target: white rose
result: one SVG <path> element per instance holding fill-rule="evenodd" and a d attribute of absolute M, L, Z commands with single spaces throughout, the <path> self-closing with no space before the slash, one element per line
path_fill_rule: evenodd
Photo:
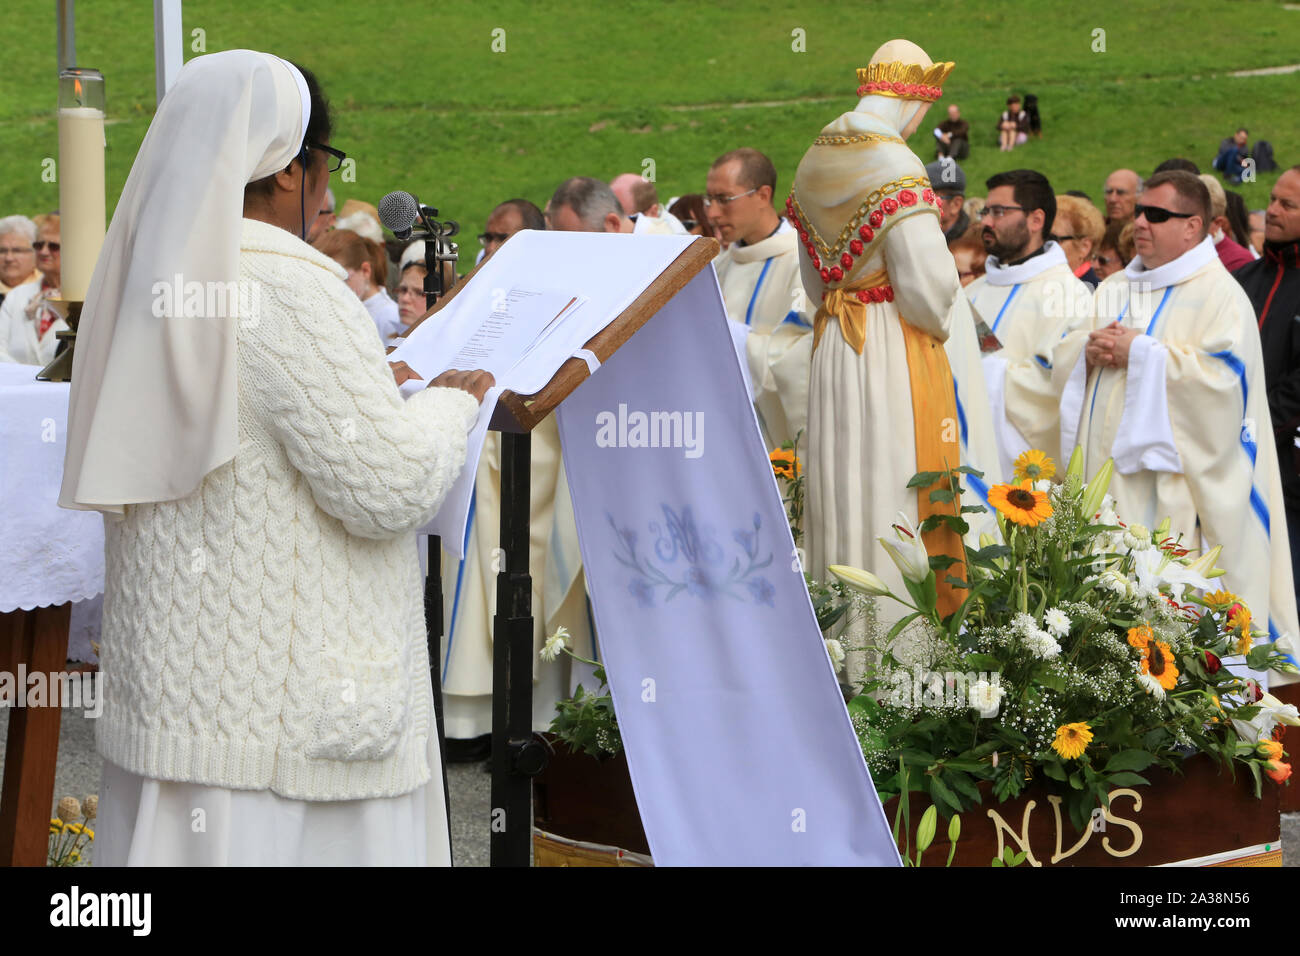
<path fill-rule="evenodd" d="M 995 717 L 1000 707 L 1000 702 L 1006 693 L 999 683 L 991 683 L 986 680 L 982 679 L 975 682 L 968 687 L 968 697 L 971 708 L 979 712 L 981 717 Z"/>
<path fill-rule="evenodd" d="M 832 663 L 834 671 L 838 672 L 842 666 L 846 658 L 846 654 L 841 643 L 838 639 L 831 638 L 825 640 L 826 649 Z"/>

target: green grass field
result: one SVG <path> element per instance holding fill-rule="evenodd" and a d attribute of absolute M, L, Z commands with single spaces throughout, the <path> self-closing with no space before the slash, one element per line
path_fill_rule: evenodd
<path fill-rule="evenodd" d="M 1100 203 L 1104 175 L 1122 165 L 1146 174 L 1162 159 L 1183 154 L 1207 169 L 1220 139 L 1241 124 L 1272 144 L 1283 168 L 1300 160 L 1300 132 L 1294 120 L 1300 73 L 1233 78 L 1232 72 L 1300 62 L 1300 10 L 1266 0 L 1062 4 L 1045 0 L 950 0 L 930 4 L 733 2 L 532 3 L 516 0 L 368 5 L 327 0 L 303 3 L 185 0 L 186 58 L 200 37 L 207 52 L 243 47 L 272 51 L 315 70 L 337 114 L 333 143 L 356 159 L 356 181 L 331 183 L 340 202 L 352 196 L 374 202 L 393 188 L 410 189 L 474 236 L 497 201 L 519 195 L 543 205 L 561 179 L 580 174 L 606 178 L 653 163 L 660 197 L 701 190 L 711 159 L 731 148 L 751 145 L 771 155 L 779 170 L 778 204 L 803 152 L 823 125 L 855 104 L 855 71 L 882 41 L 901 35 L 958 64 L 930 118 L 939 119 L 946 103 L 957 102 L 975 129 L 972 157 L 963 164 L 974 195 L 990 174 L 1013 165 L 1040 169 L 1059 191 L 1081 188 Z M 7 66 L 0 101 L 0 214 L 45 212 L 57 206 L 57 186 L 41 180 L 41 159 L 57 155 L 55 21 L 50 0 L 7 0 Z M 145 0 L 98 0 L 77 4 L 78 60 L 105 72 L 108 92 L 108 191 L 113 206 L 154 109 L 152 5 Z M 1039 95 L 1045 136 L 1008 156 L 997 151 L 993 122 L 1012 91 Z M 1251 209 L 1264 206 L 1275 173 L 1240 187 Z M 926 160 L 934 156 L 926 126 L 911 143 Z"/>

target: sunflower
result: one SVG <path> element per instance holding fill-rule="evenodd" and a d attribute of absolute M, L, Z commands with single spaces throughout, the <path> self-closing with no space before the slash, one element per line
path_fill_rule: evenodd
<path fill-rule="evenodd" d="M 1142 625 L 1128 630 L 1127 640 L 1130 645 L 1145 651 L 1153 637 L 1152 629 L 1147 625 Z"/>
<path fill-rule="evenodd" d="M 1227 630 L 1238 632 L 1238 639 L 1236 645 L 1236 654 L 1243 655 L 1249 653 L 1253 644 L 1251 629 L 1252 616 L 1248 608 L 1240 603 L 1234 603 L 1229 612 L 1227 624 Z"/>
<path fill-rule="evenodd" d="M 1049 479 L 1055 475 L 1056 469 L 1055 462 L 1041 450 L 1031 449 L 1021 454 L 1014 463 L 1014 469 L 1015 477 L 1020 481 L 1029 481 Z"/>
<path fill-rule="evenodd" d="M 795 455 L 793 449 L 777 448 L 770 453 L 770 460 L 777 477 L 787 480 L 794 480 L 801 471 L 801 462 Z"/>
<path fill-rule="evenodd" d="M 1171 648 L 1166 642 L 1152 640 L 1145 646 L 1143 656 L 1140 662 L 1141 674 L 1148 674 L 1157 680 L 1164 689 L 1171 690 L 1175 687 L 1179 674 L 1173 659 Z"/>
<path fill-rule="evenodd" d="M 1033 527 L 1052 516 L 1053 510 L 1046 492 L 1033 491 L 1028 482 L 1022 482 L 1018 484 L 1005 484 L 995 485 L 990 489 L 988 499 L 991 504 L 1009 520 L 1016 524 Z"/>
<path fill-rule="evenodd" d="M 1076 722 L 1059 727 L 1051 746 L 1063 759 L 1074 759 L 1082 755 L 1093 737 L 1093 733 L 1086 722 Z"/>
<path fill-rule="evenodd" d="M 1240 599 L 1234 593 L 1227 591 L 1214 591 L 1204 595 L 1203 599 L 1205 604 L 1213 608 L 1220 609 L 1227 608 L 1236 603 L 1239 603 Z"/>

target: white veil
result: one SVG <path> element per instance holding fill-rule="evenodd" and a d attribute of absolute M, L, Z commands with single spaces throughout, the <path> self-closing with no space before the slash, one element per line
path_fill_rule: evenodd
<path fill-rule="evenodd" d="M 61 506 L 120 514 L 126 504 L 177 499 L 191 493 L 209 472 L 232 459 L 237 449 L 235 299 L 221 314 L 186 318 L 181 301 L 172 301 L 171 314 L 155 317 L 156 284 L 222 283 L 225 290 L 236 289 L 245 185 L 285 168 L 300 151 L 309 117 L 310 99 L 302 72 L 274 55 L 241 49 L 201 56 L 186 64 L 161 102 L 138 153 L 117 206 L 87 293 L 75 347 Z"/>

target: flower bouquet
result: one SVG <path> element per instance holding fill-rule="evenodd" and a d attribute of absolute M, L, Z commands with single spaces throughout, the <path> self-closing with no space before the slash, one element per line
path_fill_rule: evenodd
<path fill-rule="evenodd" d="M 1154 530 L 1122 521 L 1106 492 L 1114 466 L 1108 461 L 1086 485 L 1077 450 L 1061 482 L 1054 484 L 1055 463 L 1033 450 L 1016 461 L 1016 480 L 990 489 L 1001 541 L 982 535 L 977 549 L 967 546 L 967 579 L 950 581 L 966 593 L 960 609 L 944 618 L 936 609 L 935 580 L 954 563 L 950 557 L 928 558 L 918 533 L 944 521 L 965 535 L 963 514 L 986 509 L 965 506 L 955 515 L 934 515 L 918 529 L 896 525 L 894 540 L 880 539 L 902 573 L 908 594 L 899 597 L 871 572 L 839 566 L 829 569 L 841 582 L 880 601 L 900 601 L 906 611 L 873 649 L 880 663 L 848 706 L 882 801 L 905 789 L 924 791 L 946 817 L 982 801 L 980 784 L 986 780 L 998 802 L 1014 799 L 1035 778 L 1048 781 L 1064 800 L 1076 829 L 1083 830 L 1113 788 L 1148 784 L 1147 768 L 1163 767 L 1176 773 L 1185 757 L 1201 752 L 1252 776 L 1257 797 L 1265 777 L 1282 784 L 1292 772 L 1282 745 L 1283 725 L 1300 726 L 1298 711 L 1263 692 L 1246 670 L 1296 672 L 1274 643 L 1258 643 L 1250 609 L 1232 593 L 1213 589 L 1219 548 L 1197 556 L 1168 534 L 1168 520 Z M 911 485 L 924 487 L 948 479 L 933 495 L 960 499 L 963 469 L 916 475 Z M 920 628 L 927 638 L 921 662 L 903 666 L 893 648 L 900 634 Z"/>

